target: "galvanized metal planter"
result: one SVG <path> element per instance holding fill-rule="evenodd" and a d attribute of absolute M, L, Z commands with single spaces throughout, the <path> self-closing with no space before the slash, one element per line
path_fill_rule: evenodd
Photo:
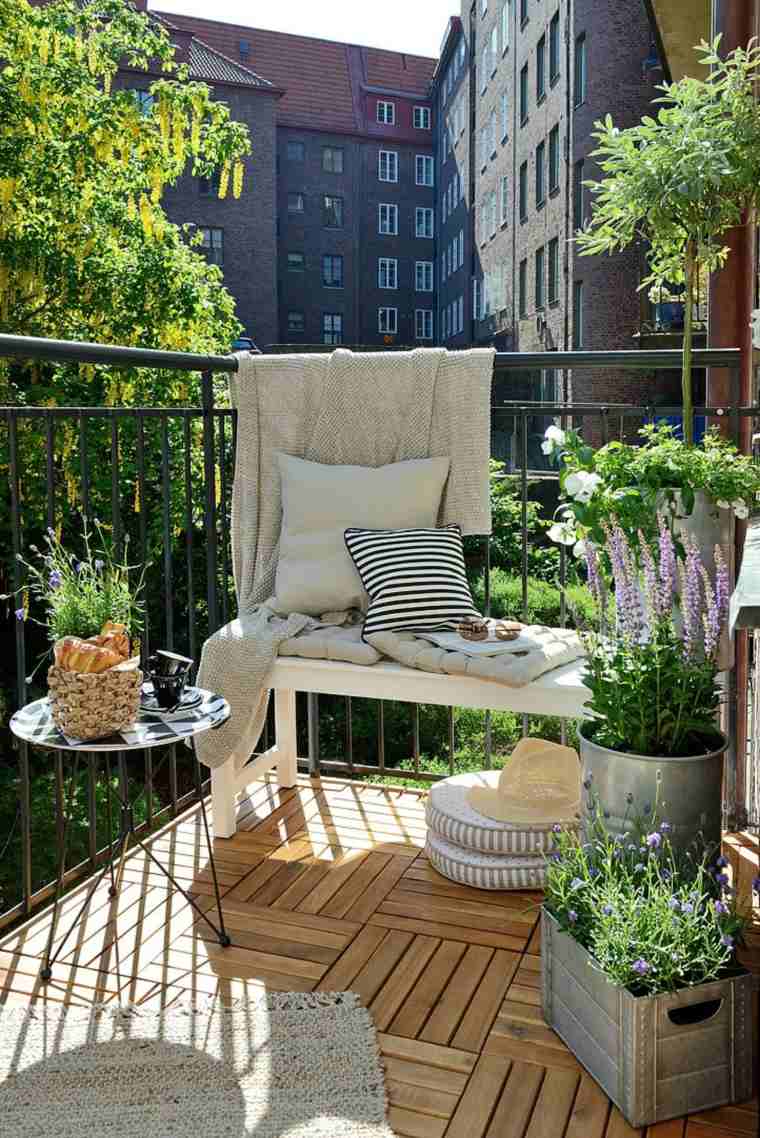
<path fill-rule="evenodd" d="M 710 753 L 691 757 L 673 758 L 644 756 L 612 750 L 597 743 L 585 735 L 589 725 L 584 724 L 579 730 L 580 752 L 584 775 L 592 775 L 592 795 L 605 811 L 605 825 L 613 833 L 619 834 L 630 828 L 633 814 L 642 812 L 644 805 L 659 802 L 658 816 L 672 825 L 670 839 L 675 849 L 685 849 L 700 832 L 706 842 L 718 846 L 721 839 L 723 758 L 727 741 Z M 633 796 L 633 805 L 629 806 L 627 800 L 629 794 Z M 583 810 L 589 811 L 584 797 Z"/>
<path fill-rule="evenodd" d="M 640 1127 L 684 1114 L 744 1100 L 752 1095 L 752 978 L 747 972 L 673 993 L 637 998 L 627 990 L 613 984 L 595 967 L 587 950 L 565 932 L 545 909 L 542 913 L 542 984 L 544 1017 L 634 1127 Z"/>

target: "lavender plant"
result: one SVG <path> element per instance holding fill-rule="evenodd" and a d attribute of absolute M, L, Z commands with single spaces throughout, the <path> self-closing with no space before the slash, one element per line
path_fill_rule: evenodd
<path fill-rule="evenodd" d="M 553 850 L 548 854 L 544 904 L 563 930 L 584 946 L 608 979 L 638 995 L 650 995 L 698 984 L 721 977 L 735 965 L 735 947 L 746 921 L 738 912 L 726 870 L 728 862 L 710 850 L 695 848 L 685 857 L 677 856 L 670 843 L 668 821 L 657 819 L 656 807 L 632 819 L 629 832 L 614 835 L 607 830 L 597 802 L 584 839 L 556 825 Z"/>
<path fill-rule="evenodd" d="M 706 753 L 721 742 L 714 722 L 718 701 L 716 682 L 718 645 L 728 612 L 729 575 L 719 547 L 715 548 L 713 577 L 703 564 L 694 538 L 685 538 L 685 561 L 677 561 L 674 539 L 665 519 L 659 516 L 656 552 L 642 531 L 638 535 L 639 557 L 643 571 L 643 589 L 633 545 L 619 525 L 604 526 L 606 541 L 602 548 L 587 542 L 584 553 L 595 611 L 595 627 L 583 631 L 587 652 L 584 681 L 592 693 L 588 705 L 596 718 L 582 728 L 587 737 L 610 749 L 647 756 L 676 757 Z M 614 586 L 614 603 L 602 573 L 601 556 L 609 558 Z M 673 617 L 677 580 L 680 586 L 680 617 Z"/>

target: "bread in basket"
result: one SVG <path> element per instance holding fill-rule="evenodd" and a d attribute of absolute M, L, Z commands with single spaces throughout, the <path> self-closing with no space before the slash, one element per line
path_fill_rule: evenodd
<path fill-rule="evenodd" d="M 57 728 L 70 738 L 89 740 L 103 737 L 125 729 L 133 724 L 139 712 L 140 693 L 143 677 L 136 658 L 130 658 L 130 641 L 126 626 L 107 622 L 98 635 L 85 639 L 68 635 L 54 644 L 54 662 L 48 670 L 49 696 L 52 716 Z"/>

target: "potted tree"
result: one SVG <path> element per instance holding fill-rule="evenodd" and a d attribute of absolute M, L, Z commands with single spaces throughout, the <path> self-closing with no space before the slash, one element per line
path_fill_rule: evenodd
<path fill-rule="evenodd" d="M 593 822 L 584 837 L 556 828 L 554 849 L 548 854 L 541 934 L 543 1014 L 635 1128 L 750 1097 L 752 1085 L 752 977 L 737 964 L 734 951 L 744 923 L 733 902 L 723 859 L 703 849 L 686 858 L 676 855 L 670 840 L 670 824 L 653 809 L 627 822 L 627 834 L 610 833 L 595 799 Z"/>
<path fill-rule="evenodd" d="M 584 681 L 591 693 L 587 706 L 591 714 L 579 730 L 581 757 L 588 786 L 593 785 L 605 804 L 612 832 L 625 832 L 631 802 L 659 802 L 669 812 L 674 847 L 685 850 L 700 833 L 705 841 L 718 845 L 721 837 L 722 760 L 727 740 L 716 728 L 718 648 L 728 609 L 728 572 L 718 546 L 714 554 L 714 574 L 708 573 L 694 539 L 685 538 L 685 562 L 677 564 L 673 534 L 661 516 L 657 538 L 658 558 L 643 531 L 638 536 L 644 583 L 642 590 L 632 545 L 620 525 L 605 526 L 605 546 L 587 543 L 585 551 L 589 587 L 594 601 L 594 625 L 583 633 L 587 650 Z M 614 601 L 607 587 L 600 562 L 608 560 L 614 585 Z M 673 604 L 677 578 L 681 585 L 681 619 L 675 620 Z"/>
<path fill-rule="evenodd" d="M 700 271 L 713 271 L 724 264 L 728 254 L 724 235 L 743 220 L 744 212 L 760 200 L 760 114 L 755 89 L 760 69 L 760 50 L 754 43 L 719 57 L 720 36 L 710 45 L 702 41 L 697 50 L 704 78 L 687 76 L 675 83 L 662 85 L 656 117 L 647 116 L 637 125 L 623 130 L 615 127 L 610 116 L 596 123 L 597 149 L 592 153 L 604 175 L 599 182 L 585 182 L 594 198 L 590 222 L 575 237 L 582 255 L 609 254 L 640 240 L 646 244 L 649 272 L 640 287 L 652 290 L 683 285 L 683 349 L 682 386 L 684 442 L 693 443 L 692 332 L 695 291 Z"/>

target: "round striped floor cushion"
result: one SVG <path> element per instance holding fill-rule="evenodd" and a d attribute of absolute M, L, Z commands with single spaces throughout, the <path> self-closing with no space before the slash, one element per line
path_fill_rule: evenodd
<path fill-rule="evenodd" d="M 550 823 L 538 826 L 505 823 L 491 819 L 479 813 L 469 805 L 467 794 L 473 786 L 483 786 L 484 780 L 495 788 L 501 771 L 490 771 L 455 775 L 432 785 L 426 805 L 426 820 L 429 830 L 457 846 L 493 854 L 520 855 L 541 855 L 551 850 L 553 844 Z"/>
<path fill-rule="evenodd" d="M 448 878 L 460 884 L 486 889 L 499 890 L 541 889 L 544 884 L 544 858 L 534 856 L 510 856 L 490 854 L 463 848 L 448 841 L 430 830 L 427 836 L 425 852 L 433 868 Z"/>

